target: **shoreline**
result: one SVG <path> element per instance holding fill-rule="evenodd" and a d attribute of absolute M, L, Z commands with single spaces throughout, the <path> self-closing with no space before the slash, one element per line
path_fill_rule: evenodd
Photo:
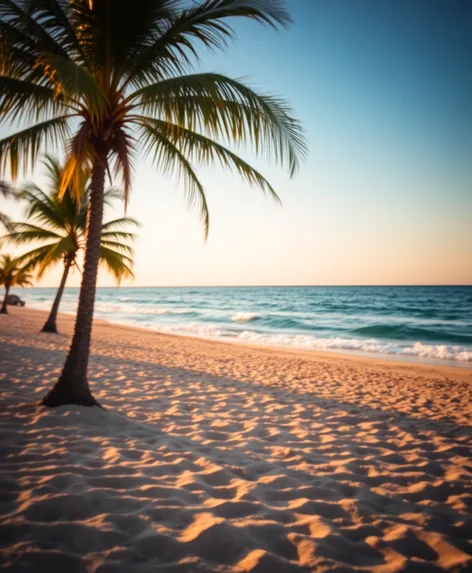
<path fill-rule="evenodd" d="M 472 368 L 472 323 L 468 317 L 472 311 L 472 286 L 452 286 L 450 295 L 440 287 L 405 287 L 404 292 L 389 286 L 382 290 L 375 287 L 344 288 L 336 289 L 311 287 L 279 289 L 263 288 L 210 288 L 184 287 L 178 288 L 102 287 L 97 293 L 94 315 L 117 323 L 169 333 L 266 345 L 273 347 L 332 352 L 392 360 Z M 28 294 L 27 305 L 43 310 L 49 310 L 55 290 L 49 288 L 35 289 Z M 76 313 L 78 288 L 69 288 L 61 305 L 61 312 Z"/>
<path fill-rule="evenodd" d="M 472 291 L 470 286 L 450 285 L 450 293 L 441 286 L 405 286 L 404 290 L 389 286 L 382 289 L 371 287 L 308 287 L 279 289 L 268 287 L 204 287 L 146 287 L 101 287 L 98 291 L 94 315 L 113 322 L 168 333 L 246 343 L 262 344 L 277 348 L 293 348 L 314 351 L 332 352 L 390 360 L 472 368 Z M 53 288 L 32 288 L 26 299 L 28 306 L 43 310 L 50 309 L 55 292 Z M 61 312 L 76 313 L 78 288 L 69 287 L 61 305 Z"/>
<path fill-rule="evenodd" d="M 414 368 L 425 368 L 428 372 L 432 369 L 436 369 L 444 375 L 453 376 L 457 374 L 462 378 L 462 374 L 472 382 L 472 362 L 462 362 L 458 361 L 425 359 L 417 357 L 400 354 L 393 355 L 351 351 L 339 349 L 321 350 L 306 348 L 300 348 L 248 341 L 247 340 L 214 338 L 174 332 L 167 332 L 159 330 L 116 322 L 97 317 L 93 319 L 95 324 L 105 324 L 115 328 L 143 332 L 165 337 L 174 337 L 218 344 L 244 347 L 254 349 L 292 354 L 317 360 L 321 359 L 350 361 L 368 364 L 380 365 L 403 369 Z M 28 307 L 13 307 L 14 311 L 38 313 L 42 320 L 46 320 L 49 311 Z M 60 312 L 58 316 L 58 322 L 62 321 L 69 325 L 74 323 L 75 314 Z"/>

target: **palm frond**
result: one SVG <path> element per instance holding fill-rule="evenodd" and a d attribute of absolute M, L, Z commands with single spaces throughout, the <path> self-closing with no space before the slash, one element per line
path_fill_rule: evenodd
<path fill-rule="evenodd" d="M 132 242 L 136 239 L 136 235 L 132 233 L 124 232 L 106 232 L 102 237 L 102 243 L 109 242 L 118 242 L 128 248 L 128 242 Z"/>
<path fill-rule="evenodd" d="M 41 147 L 44 144 L 53 146 L 65 141 L 69 132 L 67 120 L 74 116 L 71 114 L 57 117 L 37 124 L 0 140 L 0 169 L 4 170 L 9 166 L 11 176 L 14 181 L 17 178 L 19 167 L 22 164 L 25 171 L 29 168 L 33 169 Z"/>
<path fill-rule="evenodd" d="M 132 259 L 126 255 L 103 245 L 100 246 L 100 262 L 114 277 L 118 284 L 125 278 L 135 278 L 131 267 L 133 263 Z"/>
<path fill-rule="evenodd" d="M 166 18 L 166 4 L 176 5 L 181 0 L 137 0 L 133 2 L 127 2 L 107 1 L 89 2 L 81 0 L 70 0 L 69 18 L 81 47 L 83 58 L 91 69 L 100 69 L 102 73 L 102 78 L 107 77 L 116 86 L 111 76 L 111 72 L 117 72 L 119 77 L 126 66 L 126 61 L 135 50 L 153 33 L 161 18 Z"/>
<path fill-rule="evenodd" d="M 36 43 L 28 34 L 11 24 L 5 19 L 0 16 L 0 70 L 2 74 L 17 78 L 33 80 L 41 76 L 35 68 L 38 52 Z"/>
<path fill-rule="evenodd" d="M 32 281 L 31 268 L 27 265 L 22 265 L 18 259 L 14 258 L 7 254 L 0 256 L 0 285 L 4 285 L 5 287 L 20 286 L 32 286 Z"/>
<path fill-rule="evenodd" d="M 67 13 L 70 3 L 56 0 L 35 0 L 35 11 L 34 13 L 35 19 L 60 45 L 64 47 L 68 55 L 79 59 L 83 63 L 87 63 L 80 43 Z"/>
<path fill-rule="evenodd" d="M 33 285 L 33 278 L 31 274 L 31 273 L 26 270 L 18 274 L 14 283 L 12 286 L 18 286 L 23 288 L 26 287 L 32 287 Z"/>
<path fill-rule="evenodd" d="M 62 173 L 62 167 L 58 158 L 50 154 L 45 154 L 43 161 L 43 164 L 46 169 L 49 185 L 51 189 L 58 189 L 60 185 Z"/>
<path fill-rule="evenodd" d="M 291 176 L 298 170 L 299 158 L 306 157 L 306 143 L 304 133 L 299 122 L 293 118 L 291 109 L 283 100 L 270 96 L 258 94 L 242 82 L 217 74 L 204 73 L 171 78 L 140 89 L 129 96 L 128 101 L 133 103 L 143 112 L 187 128 L 191 131 L 200 131 L 211 137 L 223 137 L 237 144 L 254 144 L 256 153 L 261 153 L 283 165 L 288 165 Z"/>
<path fill-rule="evenodd" d="M 38 280 L 45 274 L 46 270 L 56 264 L 58 260 L 53 254 L 57 243 L 47 244 L 29 251 L 18 257 L 19 264 L 26 266 L 31 272 L 35 273 Z M 45 264 L 46 260 L 50 263 Z"/>
<path fill-rule="evenodd" d="M 37 276 L 39 280 L 49 268 L 56 265 L 58 262 L 63 260 L 65 255 L 68 254 L 75 253 L 76 247 L 70 236 L 63 237 L 63 238 L 52 246 L 48 256 L 45 257 L 38 267 L 38 272 Z"/>
<path fill-rule="evenodd" d="M 4 181 L 0 181 L 0 196 L 1 196 L 6 199 L 8 198 L 17 197 L 17 193 L 15 189 L 11 187 L 8 183 Z"/>
<path fill-rule="evenodd" d="M 115 175 L 121 175 L 123 183 L 125 210 L 126 212 L 127 205 L 129 198 L 129 192 L 131 185 L 133 166 L 133 161 L 134 157 L 133 146 L 134 139 L 122 129 L 118 129 L 115 134 L 114 151 L 115 149 Z"/>
<path fill-rule="evenodd" d="M 6 199 L 11 198 L 18 199 L 18 195 L 17 190 L 12 187 L 7 183 L 3 181 L 0 181 L 0 196 Z M 3 226 L 8 232 L 12 232 L 13 228 L 13 223 L 10 217 L 6 213 L 0 212 L 0 227 Z M 1 243 L 2 238 L 0 238 Z"/>
<path fill-rule="evenodd" d="M 218 161 L 224 168 L 235 169 L 243 179 L 245 179 L 250 185 L 254 185 L 258 187 L 264 192 L 269 193 L 276 201 L 280 203 L 280 199 L 275 190 L 267 180 L 255 169 L 245 161 L 230 150 L 219 143 L 198 133 L 189 130 L 171 123 L 151 118 L 144 117 L 140 119 L 143 124 L 151 125 L 172 142 L 188 159 L 193 160 L 200 164 L 213 165 Z"/>
<path fill-rule="evenodd" d="M 65 255 L 75 252 L 75 246 L 70 237 L 63 237 L 58 241 L 38 247 L 24 254 L 20 257 L 20 261 L 32 270 L 36 270 L 36 275 L 38 280 L 42 278 L 47 270 L 54 266 L 59 262 L 63 260 Z"/>
<path fill-rule="evenodd" d="M 3 226 L 7 231 L 11 232 L 13 228 L 13 223 L 10 217 L 6 214 L 2 212 L 0 212 L 0 226 Z M 0 243 L 4 238 L 5 237 L 0 237 Z"/>
<path fill-rule="evenodd" d="M 204 189 L 191 164 L 175 145 L 164 136 L 153 126 L 146 124 L 141 124 L 142 140 L 145 156 L 152 155 L 153 160 L 159 168 L 163 174 L 175 174 L 179 180 L 183 175 L 188 202 L 191 207 L 197 206 L 204 229 L 204 236 L 206 241 L 209 231 L 209 211 L 206 197 Z"/>
<path fill-rule="evenodd" d="M 54 53 L 44 53 L 42 56 L 42 64 L 44 65 L 45 73 L 54 83 L 56 96 L 62 96 L 68 103 L 83 102 L 88 112 L 93 120 L 98 120 L 101 116 L 107 104 L 107 97 L 94 77 L 85 67 L 78 64 L 66 57 L 63 57 Z"/>
<path fill-rule="evenodd" d="M 68 108 L 63 105 L 62 98 L 56 94 L 51 88 L 20 79 L 3 75 L 0 78 L 0 113 L 3 120 L 15 122 L 19 117 L 23 121 L 37 121 L 42 118 L 63 114 L 67 112 Z"/>
<path fill-rule="evenodd" d="M 134 249 L 129 245 L 125 243 L 106 239 L 101 239 L 101 245 L 106 248 L 114 250 L 120 253 L 120 251 L 130 257 L 131 260 L 134 255 Z"/>
<path fill-rule="evenodd" d="M 27 2 L 15 2 L 11 0 L 3 0 L 0 4 L 0 20 L 8 23 L 8 25 L 30 38 L 37 51 L 44 51 L 58 54 L 64 57 L 68 57 L 68 54 L 62 43 L 58 41 L 47 31 L 43 25 L 35 19 L 34 14 L 35 2 L 25 1 Z"/>
<path fill-rule="evenodd" d="M 17 261 L 22 265 L 26 266 L 33 270 L 37 268 L 43 261 L 45 257 L 49 257 L 51 251 L 57 243 L 49 243 L 35 248 L 17 257 Z"/>
<path fill-rule="evenodd" d="M 83 121 L 78 131 L 70 141 L 68 145 L 68 152 L 65 163 L 62 169 L 61 182 L 58 191 L 58 195 L 61 199 L 68 190 L 69 190 L 79 206 L 86 198 L 87 191 L 86 182 L 90 173 L 90 166 L 93 162 L 95 154 L 91 145 L 92 128 L 88 121 Z"/>
<path fill-rule="evenodd" d="M 212 49 L 225 49 L 228 41 L 234 37 L 234 31 L 227 21 L 231 18 L 244 17 L 275 27 L 288 25 L 291 19 L 282 2 L 278 0 L 205 0 L 199 4 L 181 10 L 167 22 L 162 23 L 167 26 L 151 43 L 143 45 L 140 51 L 133 55 L 131 69 L 123 84 L 123 89 L 127 84 L 142 85 L 144 80 L 153 81 L 183 73 L 192 68 L 193 62 L 198 60 L 198 52 L 196 44 L 199 42 L 206 47 Z"/>
<path fill-rule="evenodd" d="M 121 227 L 131 225 L 136 227 L 140 227 L 141 225 L 137 219 L 129 217 L 121 217 L 107 222 L 102 224 L 102 235 L 107 232 L 114 230 Z"/>
<path fill-rule="evenodd" d="M 113 201 L 118 200 L 123 200 L 124 198 L 124 194 L 122 189 L 115 187 L 110 187 L 104 190 L 104 203 L 105 207 L 108 207 L 112 205 Z"/>
<path fill-rule="evenodd" d="M 52 240 L 62 240 L 63 236 L 48 229 L 39 227 L 29 223 L 12 223 L 13 231 L 2 238 L 11 243 L 18 245 L 26 244 L 37 241 Z"/>
<path fill-rule="evenodd" d="M 35 184 L 27 184 L 21 192 L 20 196 L 27 204 L 26 215 L 28 219 L 33 219 L 49 228 L 57 230 L 63 230 L 66 222 L 66 218 L 63 211 L 58 208 L 58 204 L 54 200 L 54 196 L 49 196 Z"/>

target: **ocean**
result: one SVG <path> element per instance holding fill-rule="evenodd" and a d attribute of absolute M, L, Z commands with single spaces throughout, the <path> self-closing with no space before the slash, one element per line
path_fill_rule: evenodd
<path fill-rule="evenodd" d="M 149 288 L 127 287 L 98 289 L 95 316 L 117 323 L 142 327 L 158 331 L 216 339 L 243 341 L 296 348 L 319 350 L 333 350 L 382 355 L 413 357 L 425 361 L 451 361 L 463 364 L 472 363 L 472 286 L 395 286 L 391 287 L 211 287 Z M 49 310 L 55 294 L 55 288 L 32 288 L 18 293 L 24 298 L 28 307 Z M 59 311 L 73 314 L 77 306 L 78 288 L 67 288 Z"/>

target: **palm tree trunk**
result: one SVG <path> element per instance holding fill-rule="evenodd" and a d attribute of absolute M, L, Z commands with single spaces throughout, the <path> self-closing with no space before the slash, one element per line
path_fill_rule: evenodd
<path fill-rule="evenodd" d="M 4 298 L 0 312 L 2 314 L 8 314 L 7 305 L 7 301 L 10 289 L 10 286 L 6 286 L 5 289 L 5 294 Z"/>
<path fill-rule="evenodd" d="M 73 261 L 68 257 L 67 257 L 65 262 L 64 269 L 60 285 L 57 292 L 52 308 L 47 320 L 40 332 L 57 333 L 57 327 L 56 323 L 57 319 L 57 315 L 59 307 L 66 283 L 71 266 Z"/>
<path fill-rule="evenodd" d="M 73 338 L 63 370 L 59 379 L 56 384 L 43 400 L 43 404 L 50 407 L 71 403 L 87 406 L 99 405 L 90 392 L 87 377 L 87 370 L 90 346 L 100 249 L 104 200 L 104 189 L 107 152 L 103 151 L 98 153 L 93 169 L 91 188 L 90 204 L 87 219 L 87 242 L 84 268 L 79 297 L 79 301 Z"/>

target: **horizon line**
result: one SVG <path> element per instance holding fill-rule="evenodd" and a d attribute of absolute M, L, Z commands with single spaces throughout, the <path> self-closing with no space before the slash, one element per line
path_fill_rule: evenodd
<path fill-rule="evenodd" d="M 238 285 L 141 285 L 131 285 L 123 286 L 119 285 L 109 286 L 97 286 L 96 289 L 123 288 L 347 288 L 376 287 L 380 288 L 403 287 L 472 287 L 472 283 L 463 284 L 451 283 L 444 284 L 432 283 L 427 284 L 421 283 L 417 283 L 407 284 L 404 283 L 400 284 L 304 284 L 300 285 L 292 284 L 262 284 L 246 285 L 242 284 Z M 22 287 L 27 289 L 36 288 L 58 288 L 55 286 L 35 286 L 31 287 Z M 66 286 L 65 289 L 80 289 L 80 286 Z"/>

